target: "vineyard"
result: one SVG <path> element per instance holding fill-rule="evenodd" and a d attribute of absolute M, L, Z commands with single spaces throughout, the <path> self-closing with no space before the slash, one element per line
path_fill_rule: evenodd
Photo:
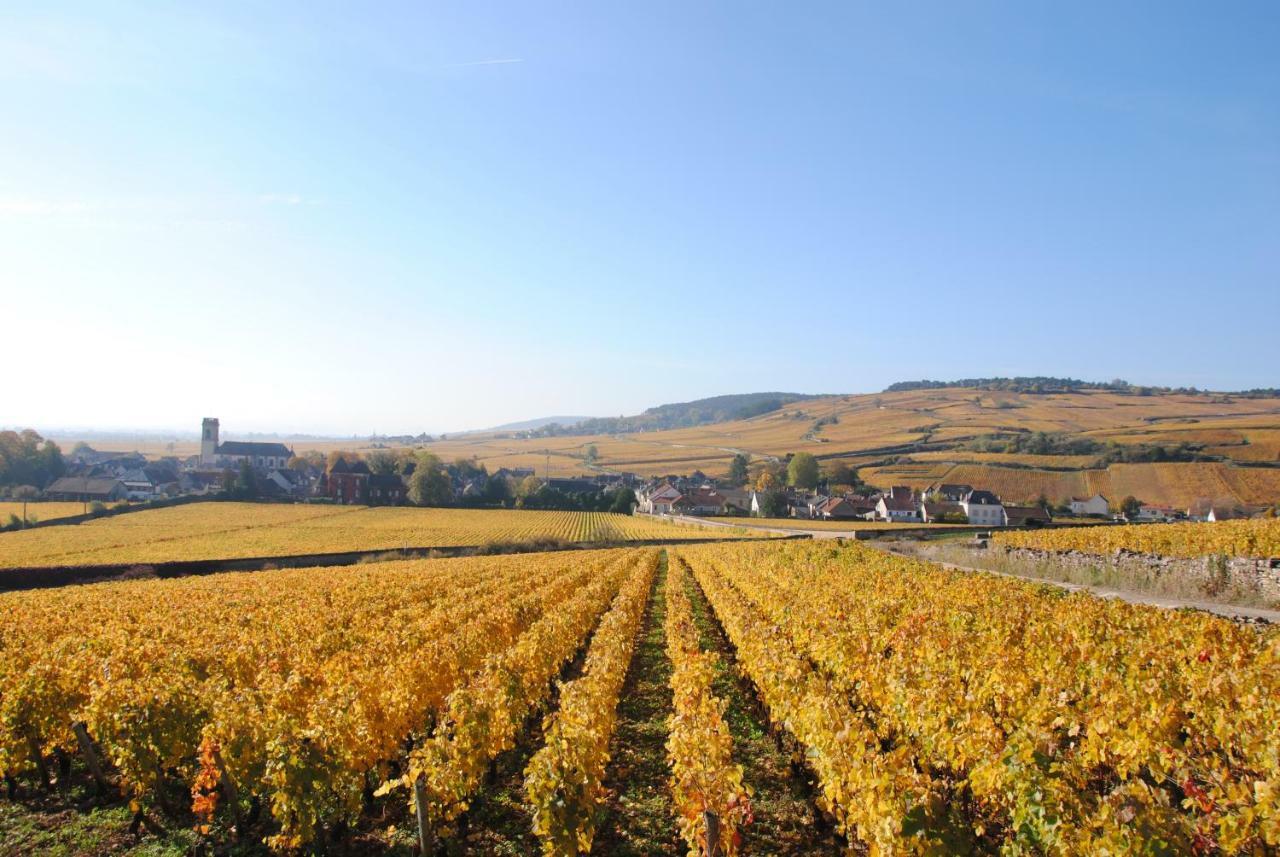
<path fill-rule="evenodd" d="M 53 527 L 0 535 L 0 568 L 203 560 L 299 555 L 362 550 L 393 550 L 406 547 L 450 547 L 547 539 L 571 542 L 610 542 L 670 538 L 731 538 L 742 534 L 729 530 L 708 530 L 653 519 L 608 513 L 539 511 L 442 509 L 209 502 L 131 513 L 69 527 Z"/>
<path fill-rule="evenodd" d="M 1102 555 L 1121 550 L 1174 557 L 1195 558 L 1210 555 L 1263 558 L 1280 556 L 1280 519 L 1235 520 L 1212 523 L 1184 523 L 1161 525 L 1132 525 L 1116 527 L 1089 527 L 1044 531 L 1014 531 L 993 533 L 993 541 L 999 545 L 1049 551 L 1073 551 Z"/>
<path fill-rule="evenodd" d="M 613 853 L 637 811 L 669 830 L 638 853 L 1045 853 L 1265 853 L 1280 843 L 1280 634 L 1196 613 L 1174 613 L 1061 592 L 1021 581 L 953 571 L 852 544 L 760 541 L 445 559 L 111 583 L 0 595 L 0 766 L 11 801 L 58 786 L 73 770 L 101 794 L 129 800 L 136 827 L 183 825 L 204 843 L 261 841 L 277 853 L 326 847 L 383 850 L 407 837 L 441 853 L 505 837 L 513 844 L 497 853 Z M 636 734 L 636 716 L 648 717 L 665 742 L 650 750 L 664 776 L 640 804 L 619 802 L 640 767 L 618 740 Z M 813 809 L 804 838 L 778 845 L 778 780 Z M 645 639 L 661 643 L 644 651 L 667 663 L 662 684 L 643 691 L 631 684 Z M 639 691 L 656 697 L 653 712 L 639 716 L 626 697 Z M 761 736 L 784 757 L 782 763 L 761 762 Z M 510 828 L 476 829 L 496 814 L 507 816 Z"/>
<path fill-rule="evenodd" d="M 24 507 L 28 522 L 49 521 L 81 515 L 86 512 L 86 504 L 78 502 L 67 502 L 47 501 L 24 503 L 16 501 L 0 501 L 0 527 L 9 522 L 11 516 L 21 520 L 24 514 Z"/>

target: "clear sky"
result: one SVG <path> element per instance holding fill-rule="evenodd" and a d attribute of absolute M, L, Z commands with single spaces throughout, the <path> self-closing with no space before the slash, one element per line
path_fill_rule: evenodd
<path fill-rule="evenodd" d="M 1280 383 L 1280 3 L 1250 3 L 455 3 L 40 3 L 0 6 L 0 345 L 8 370 L 0 387 L 0 425 L 188 428 L 215 414 L 227 431 L 400 432 L 455 430 L 550 414 L 614 415 L 699 396 L 763 390 L 867 392 L 904 379 L 1036 374 L 1234 389 Z"/>

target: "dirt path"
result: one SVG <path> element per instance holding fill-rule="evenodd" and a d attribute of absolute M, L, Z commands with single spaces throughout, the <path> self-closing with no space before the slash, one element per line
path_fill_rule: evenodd
<path fill-rule="evenodd" d="M 741 853 L 745 855 L 838 855 L 844 852 L 828 828 L 819 822 L 812 798 L 812 785 L 795 774 L 791 758 L 770 733 L 767 715 L 750 681 L 737 668 L 733 648 L 712 613 L 709 605 L 693 577 L 688 575 L 688 590 L 704 649 L 720 655 L 720 670 L 714 686 L 716 694 L 728 703 L 726 714 L 733 737 L 733 757 L 744 768 L 744 782 L 752 791 L 753 822 L 745 831 Z"/>
<path fill-rule="evenodd" d="M 1232 619 L 1269 623 L 1280 623 L 1280 610 L 1226 604 L 1204 600 L 1179 598 L 1163 595 L 1062 581 L 1044 577 L 1017 574 L 953 563 L 914 555 L 909 552 L 896 548 L 890 543 L 867 543 L 898 555 L 933 563 L 949 569 L 992 574 L 1051 585 L 1073 592 L 1086 592 L 1101 598 L 1112 598 L 1131 603 L 1170 609 L 1195 609 Z"/>
<path fill-rule="evenodd" d="M 683 854 L 669 788 L 669 769 L 666 756 L 667 721 L 672 712 L 672 696 L 669 684 L 671 669 L 665 650 L 665 588 L 667 577 L 667 556 L 664 552 L 655 585 L 651 592 L 642 629 L 623 689 L 610 750 L 611 761 L 604 782 L 609 794 L 605 819 L 598 831 L 592 847 L 592 853 L 633 857 Z"/>

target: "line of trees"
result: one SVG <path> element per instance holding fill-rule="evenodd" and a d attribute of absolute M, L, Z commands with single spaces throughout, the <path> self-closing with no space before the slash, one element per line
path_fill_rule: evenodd
<path fill-rule="evenodd" d="M 977 438 L 965 445 L 968 450 L 982 452 L 1045 455 L 1096 455 L 1100 466 L 1116 463 L 1144 463 L 1210 461 L 1218 458 L 1203 453 L 1203 444 L 1183 442 L 1175 444 L 1123 444 L 1112 442 L 1103 442 L 1059 432 L 1020 432 L 1009 434 L 996 433 Z"/>
<path fill-rule="evenodd" d="M 66 473 L 66 464 L 59 445 L 50 440 L 46 440 L 33 430 L 27 429 L 20 432 L 9 430 L 0 432 L 0 490 L 7 494 L 19 486 L 32 486 L 41 490 Z"/>

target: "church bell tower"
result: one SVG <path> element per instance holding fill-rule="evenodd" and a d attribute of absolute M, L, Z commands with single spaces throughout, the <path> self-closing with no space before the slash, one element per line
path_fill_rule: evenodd
<path fill-rule="evenodd" d="M 219 442 L 219 420 L 215 418 L 204 418 L 202 423 L 201 464 L 215 464 L 216 452 Z"/>

